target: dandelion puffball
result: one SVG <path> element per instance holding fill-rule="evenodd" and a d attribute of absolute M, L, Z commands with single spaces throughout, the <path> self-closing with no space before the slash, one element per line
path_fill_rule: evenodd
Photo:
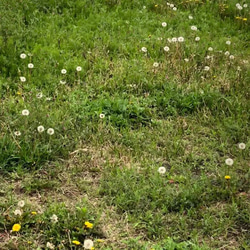
<path fill-rule="evenodd" d="M 62 74 L 66 74 L 67 72 L 67 70 L 66 69 L 62 69 L 61 72 Z"/>
<path fill-rule="evenodd" d="M 20 207 L 24 207 L 25 203 L 22 199 L 21 201 L 19 201 L 17 205 Z"/>
<path fill-rule="evenodd" d="M 210 69 L 210 67 L 209 66 L 205 66 L 204 69 L 205 71 L 209 71 Z"/>
<path fill-rule="evenodd" d="M 197 27 L 195 26 L 191 26 L 191 30 L 196 31 L 197 31 Z"/>
<path fill-rule="evenodd" d="M 40 99 L 44 96 L 43 95 L 40 91 L 40 93 L 37 93 L 36 97 L 39 99 Z"/>
<path fill-rule="evenodd" d="M 18 216 L 16 215 L 21 216 L 22 215 L 22 211 L 18 209 L 17 208 L 14 212 L 15 215 Z"/>
<path fill-rule="evenodd" d="M 153 65 L 153 67 L 158 67 L 159 65 L 159 63 L 158 62 L 154 62 Z"/>
<path fill-rule="evenodd" d="M 200 37 L 195 37 L 195 41 L 200 41 Z"/>
<path fill-rule="evenodd" d="M 227 40 L 229 41 L 226 41 L 227 46 L 228 45 L 231 45 L 231 41 Z"/>
<path fill-rule="evenodd" d="M 178 37 L 178 42 L 184 42 L 184 38 L 182 37 Z"/>
<path fill-rule="evenodd" d="M 87 249 L 91 249 L 94 245 L 93 241 L 89 239 L 85 239 L 87 240 L 84 240 L 84 248 Z"/>
<path fill-rule="evenodd" d="M 165 46 L 164 49 L 164 51 L 168 52 L 170 49 L 168 46 Z"/>
<path fill-rule="evenodd" d="M 21 59 L 24 59 L 28 56 L 24 53 L 22 53 L 20 56 Z"/>
<path fill-rule="evenodd" d="M 16 136 L 21 136 L 21 132 L 19 131 L 15 131 L 14 134 Z"/>
<path fill-rule="evenodd" d="M 232 166 L 234 162 L 233 159 L 229 158 L 225 160 L 226 165 L 231 166 Z"/>
<path fill-rule="evenodd" d="M 166 27 L 167 25 L 166 21 L 165 23 L 164 21 L 162 24 L 162 27 Z"/>
<path fill-rule="evenodd" d="M 26 82 L 26 78 L 22 76 L 20 78 L 21 83 L 22 82 Z"/>
<path fill-rule="evenodd" d="M 58 221 L 58 219 L 57 215 L 53 214 L 50 218 L 50 219 L 52 223 L 57 223 Z"/>
<path fill-rule="evenodd" d="M 165 174 L 166 172 L 166 168 L 164 167 L 159 167 L 158 172 L 161 174 Z"/>
<path fill-rule="evenodd" d="M 245 143 L 239 143 L 238 147 L 240 148 L 238 149 L 244 150 L 246 146 Z"/>
<path fill-rule="evenodd" d="M 147 52 L 147 48 L 146 47 L 142 47 L 141 50 L 143 52 Z"/>
<path fill-rule="evenodd" d="M 33 67 L 34 69 L 34 65 L 31 63 L 29 63 L 28 66 L 28 68 L 32 69 Z"/>
<path fill-rule="evenodd" d="M 49 128 L 47 131 L 47 134 L 52 135 L 54 134 L 54 129 L 53 128 Z"/>
<path fill-rule="evenodd" d="M 105 114 L 102 113 L 98 116 L 102 119 L 105 118 Z"/>
<path fill-rule="evenodd" d="M 24 116 L 28 116 L 29 114 L 29 110 L 25 109 L 22 111 L 22 115 Z"/>
<path fill-rule="evenodd" d="M 37 127 L 37 131 L 40 133 L 44 132 L 45 129 L 42 125 Z"/>
<path fill-rule="evenodd" d="M 82 67 L 78 66 L 76 69 L 76 71 L 80 72 L 81 70 L 82 72 Z"/>
<path fill-rule="evenodd" d="M 213 49 L 214 48 L 210 47 L 209 46 L 208 51 L 213 51 Z"/>

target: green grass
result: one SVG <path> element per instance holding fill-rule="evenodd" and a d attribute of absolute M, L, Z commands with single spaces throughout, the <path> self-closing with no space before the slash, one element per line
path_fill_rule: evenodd
<path fill-rule="evenodd" d="M 249 88 L 250 78 L 249 61 L 250 17 L 249 6 L 239 11 L 236 6 L 237 1 L 174 1 L 176 12 L 165 1 L 75 0 L 18 1 L 4 0 L 0 2 L 0 96 L 1 100 L 0 119 L 0 249 L 46 249 L 47 242 L 51 243 L 58 249 L 83 249 L 84 240 L 93 239 L 95 249 L 246 249 L 250 248 L 249 221 L 249 158 L 250 133 L 249 126 Z M 15 223 L 22 225 L 20 232 L 11 232 Z M 174 37 L 184 37 L 184 42 L 169 42 Z M 235 163 L 231 166 L 225 165 L 226 158 L 232 158 Z M 93 228 L 86 228 L 85 221 L 93 222 Z M 158 171 L 159 167 L 165 167 L 166 173 L 161 175 Z M 58 222 L 52 224 L 51 217 L 57 214 Z M 20 200 L 25 200 L 25 207 L 17 207 Z M 45 132 L 37 132 L 37 126 L 44 126 Z M 55 129 L 53 136 L 46 133 L 49 128 Z M 24 109 L 30 110 L 28 116 L 21 115 Z M 245 143 L 246 148 L 241 150 L 238 143 Z M 21 210 L 22 216 L 16 215 L 14 210 Z M 80 246 L 74 245 L 73 240 L 80 241 Z M 27 55 L 26 59 L 19 58 L 22 53 Z M 28 63 L 34 64 L 34 68 L 28 69 Z M 197 31 L 190 30 L 193 25 L 197 26 Z M 141 51 L 142 47 L 147 47 L 147 52 Z M 76 72 L 77 66 L 81 67 L 82 71 Z M 164 51 L 165 46 L 169 46 L 169 51 Z M 161 22 L 166 22 L 167 26 L 163 27 Z M 66 68 L 66 75 L 60 72 Z M 22 82 L 20 77 L 25 77 L 26 81 Z M 159 65 L 154 67 L 156 61 Z M 231 178 L 226 180 L 228 174 Z"/>

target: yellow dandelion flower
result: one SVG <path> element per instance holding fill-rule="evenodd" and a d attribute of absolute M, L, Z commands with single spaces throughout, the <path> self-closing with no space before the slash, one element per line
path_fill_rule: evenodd
<path fill-rule="evenodd" d="M 19 91 L 17 91 L 17 95 L 21 95 L 23 94 Z"/>
<path fill-rule="evenodd" d="M 247 21 L 247 18 L 244 18 L 241 20 L 246 21 Z"/>
<path fill-rule="evenodd" d="M 76 245 L 80 245 L 81 243 L 79 241 L 75 240 L 71 242 Z"/>
<path fill-rule="evenodd" d="M 96 248 L 92 247 L 91 248 L 90 250 L 94 250 Z"/>
<path fill-rule="evenodd" d="M 238 16 L 234 17 L 237 19 L 241 19 L 242 18 Z"/>
<path fill-rule="evenodd" d="M 232 178 L 228 175 L 226 175 L 225 178 L 227 180 L 231 179 Z"/>
<path fill-rule="evenodd" d="M 156 8 L 159 6 L 156 4 L 155 7 Z"/>
<path fill-rule="evenodd" d="M 93 228 L 93 224 L 88 221 L 86 221 L 85 224 L 86 228 L 91 228 L 89 229 Z"/>
<path fill-rule="evenodd" d="M 32 215 L 36 215 L 38 213 L 34 211 L 31 212 Z"/>
<path fill-rule="evenodd" d="M 21 225 L 19 224 L 14 224 L 12 228 L 13 233 L 14 232 L 16 232 L 20 231 L 21 227 Z"/>

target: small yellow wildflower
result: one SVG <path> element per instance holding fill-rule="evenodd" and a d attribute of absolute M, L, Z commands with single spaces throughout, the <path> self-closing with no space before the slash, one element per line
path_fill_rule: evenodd
<path fill-rule="evenodd" d="M 97 239 L 98 244 L 99 243 L 103 243 L 105 241 L 102 239 Z"/>
<path fill-rule="evenodd" d="M 12 228 L 13 233 L 14 232 L 16 232 L 20 231 L 21 227 L 21 225 L 19 224 L 14 224 Z"/>
<path fill-rule="evenodd" d="M 234 17 L 237 19 L 241 19 L 242 18 L 238 16 Z"/>
<path fill-rule="evenodd" d="M 241 20 L 246 21 L 247 21 L 247 18 L 244 18 Z"/>
<path fill-rule="evenodd" d="M 30 241 L 26 242 L 29 244 L 32 244 L 32 242 Z"/>
<path fill-rule="evenodd" d="M 87 221 L 86 220 L 85 225 L 86 227 L 91 229 L 92 227 L 93 229 L 93 224 Z"/>
<path fill-rule="evenodd" d="M 75 240 L 71 242 L 76 245 L 80 245 L 81 243 L 79 241 Z"/>
<path fill-rule="evenodd" d="M 94 250 L 96 248 L 92 247 L 91 248 L 90 250 Z"/>
<path fill-rule="evenodd" d="M 21 95 L 23 94 L 19 91 L 17 91 L 17 95 Z"/>
<path fill-rule="evenodd" d="M 32 215 L 36 215 L 38 213 L 34 211 L 31 212 Z"/>
<path fill-rule="evenodd" d="M 155 7 L 156 8 L 159 6 L 156 4 Z"/>
<path fill-rule="evenodd" d="M 232 178 L 228 175 L 226 175 L 225 178 L 227 180 L 231 179 Z"/>

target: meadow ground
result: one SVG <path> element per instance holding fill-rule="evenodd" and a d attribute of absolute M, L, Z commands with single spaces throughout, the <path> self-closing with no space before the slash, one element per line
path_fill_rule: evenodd
<path fill-rule="evenodd" d="M 137 1 L 107 0 L 22 0 L 1 0 L 0 5 L 0 94 L 1 101 L 0 118 L 0 249 L 156 249 L 250 249 L 249 152 L 250 64 L 250 26 L 249 3 L 242 1 L 176 0 L 171 2 L 146 0 Z"/>

